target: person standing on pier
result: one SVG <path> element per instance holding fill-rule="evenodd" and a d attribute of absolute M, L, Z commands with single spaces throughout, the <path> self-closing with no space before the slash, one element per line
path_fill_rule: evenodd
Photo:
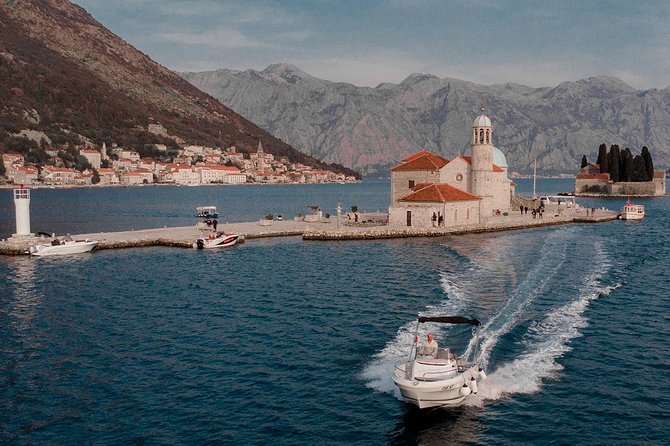
<path fill-rule="evenodd" d="M 218 224 L 218 223 L 217 219 L 214 219 L 212 223 L 213 227 L 213 230 L 216 232 Z"/>

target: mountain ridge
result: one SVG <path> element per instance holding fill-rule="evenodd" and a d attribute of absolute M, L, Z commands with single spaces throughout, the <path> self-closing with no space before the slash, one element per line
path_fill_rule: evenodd
<path fill-rule="evenodd" d="M 334 162 L 370 173 L 378 173 L 380 169 L 419 149 L 428 150 L 450 158 L 468 149 L 471 123 L 483 105 L 495 125 L 494 142 L 506 155 L 512 170 L 529 172 L 535 159 L 545 172 L 575 172 L 583 154 L 594 159 L 601 143 L 630 147 L 637 154 L 644 144 L 650 148 L 658 165 L 670 166 L 670 130 L 666 130 L 670 121 L 670 89 L 637 90 L 620 79 L 610 76 L 595 76 L 575 81 L 567 81 L 552 87 L 532 87 L 511 83 L 483 85 L 463 80 L 437 77 L 431 74 L 413 73 L 397 84 L 385 82 L 374 87 L 358 87 L 352 84 L 319 79 L 290 64 L 272 64 L 273 70 L 280 66 L 284 76 L 295 78 L 293 83 L 277 83 L 268 78 L 267 69 L 241 71 L 225 69 L 195 73 L 179 73 L 187 80 L 302 150 L 328 162 Z"/>

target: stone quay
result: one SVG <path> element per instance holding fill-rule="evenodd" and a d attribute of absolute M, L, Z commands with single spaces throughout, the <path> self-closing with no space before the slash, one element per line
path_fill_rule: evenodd
<path fill-rule="evenodd" d="M 573 223 L 598 223 L 617 219 L 618 213 L 610 210 L 598 209 L 595 216 L 587 216 L 587 208 L 548 208 L 542 218 L 533 218 L 531 214 L 522 214 L 518 211 L 510 214 L 487 218 L 483 223 L 465 226 L 418 228 L 410 228 L 394 225 L 366 225 L 365 213 L 361 214 L 361 224 L 353 225 L 346 222 L 337 227 L 337 221 L 335 217 L 312 222 L 288 220 L 276 221 L 263 220 L 252 222 L 219 224 L 218 231 L 241 234 L 240 241 L 268 237 L 300 237 L 304 240 L 362 240 L 419 237 L 432 237 L 526 229 Z M 133 248 L 157 246 L 191 248 L 194 242 L 202 233 L 196 225 L 185 227 L 170 227 L 114 232 L 106 232 L 72 235 L 75 240 L 85 239 L 96 240 L 100 243 L 95 250 Z M 31 245 L 50 242 L 51 238 L 23 236 L 0 241 L 0 255 L 25 255 Z"/>

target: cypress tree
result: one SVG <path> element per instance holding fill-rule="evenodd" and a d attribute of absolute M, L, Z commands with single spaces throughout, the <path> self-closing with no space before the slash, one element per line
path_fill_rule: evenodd
<path fill-rule="evenodd" d="M 637 155 L 633 158 L 632 165 L 632 182 L 639 182 L 646 181 L 647 175 L 645 164 L 644 160 L 641 155 Z"/>
<path fill-rule="evenodd" d="M 633 159 L 632 154 L 629 148 L 625 148 L 622 155 L 623 161 L 623 168 L 621 172 L 624 176 L 620 179 L 628 182 L 632 181 L 633 165 Z"/>
<path fill-rule="evenodd" d="M 654 172 L 653 161 L 651 155 L 647 146 L 643 146 L 642 150 L 641 155 L 645 163 L 645 169 L 647 176 L 647 181 L 652 181 Z"/>
<path fill-rule="evenodd" d="M 588 163 L 586 155 L 583 155 L 581 163 L 581 167 L 582 169 L 588 165 Z"/>
<path fill-rule="evenodd" d="M 607 155 L 607 148 L 605 144 L 601 144 L 599 147 L 598 161 L 597 162 L 599 165 L 600 169 L 600 173 L 604 173 L 608 172 Z"/>
<path fill-rule="evenodd" d="M 620 180 L 619 162 L 620 158 L 620 150 L 618 145 L 613 145 L 611 149 L 610 175 L 610 179 L 615 182 L 621 181 Z"/>

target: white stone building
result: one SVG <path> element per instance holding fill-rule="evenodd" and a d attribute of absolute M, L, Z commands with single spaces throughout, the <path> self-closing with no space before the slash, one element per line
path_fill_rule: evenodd
<path fill-rule="evenodd" d="M 12 164 L 6 171 L 7 177 L 12 180 L 14 184 L 19 184 L 30 185 L 37 181 L 39 172 L 37 168 L 31 165 L 26 166 L 22 166 L 17 164 Z"/>
<path fill-rule="evenodd" d="M 102 157 L 101 153 L 97 150 L 93 149 L 81 149 L 79 153 L 81 156 L 85 157 L 91 166 L 96 169 L 99 169 L 101 165 Z"/>
<path fill-rule="evenodd" d="M 493 127 L 489 118 L 482 114 L 476 118 L 473 124 L 470 151 L 470 156 L 459 156 L 451 160 L 430 153 L 424 150 L 409 156 L 391 170 L 392 201 L 389 210 L 389 224 L 416 227 L 445 226 L 462 226 L 482 223 L 483 219 L 509 211 L 514 190 L 514 185 L 507 175 L 508 166 L 504 154 L 492 144 Z"/>

